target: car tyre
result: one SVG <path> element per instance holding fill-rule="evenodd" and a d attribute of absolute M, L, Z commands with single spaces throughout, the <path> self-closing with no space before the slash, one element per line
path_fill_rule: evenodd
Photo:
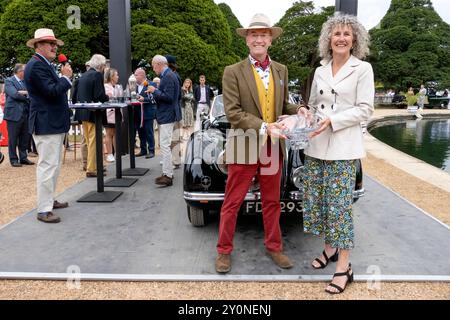
<path fill-rule="evenodd" d="M 198 227 L 202 227 L 206 225 L 206 222 L 207 210 L 205 210 L 197 208 L 191 206 L 187 206 L 187 211 L 189 220 L 193 226 Z"/>

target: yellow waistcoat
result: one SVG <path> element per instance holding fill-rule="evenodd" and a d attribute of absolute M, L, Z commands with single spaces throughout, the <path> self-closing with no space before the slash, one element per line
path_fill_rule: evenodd
<path fill-rule="evenodd" d="M 259 75 L 254 67 L 252 67 L 253 72 L 255 77 L 256 84 L 258 92 L 259 100 L 263 117 L 264 122 L 268 123 L 272 123 L 276 121 L 275 102 L 275 93 L 274 80 L 271 71 L 270 75 L 269 86 L 268 90 L 266 90 L 264 84 Z"/>

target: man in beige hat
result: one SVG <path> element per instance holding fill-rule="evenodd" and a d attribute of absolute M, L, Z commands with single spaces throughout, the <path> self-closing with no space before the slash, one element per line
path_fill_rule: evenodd
<path fill-rule="evenodd" d="M 35 53 L 26 65 L 24 78 L 30 100 L 29 129 L 34 138 L 39 156 L 37 168 L 37 184 L 38 212 L 37 219 L 43 222 L 50 223 L 60 222 L 60 218 L 51 210 L 68 207 L 68 203 L 60 203 L 54 199 L 54 195 L 61 164 L 61 154 L 64 138 L 70 127 L 70 112 L 68 104 L 67 92 L 72 86 L 71 79 L 73 73 L 70 65 L 66 64 L 61 67 L 61 77 L 58 76 L 51 63 L 56 58 L 58 46 L 63 46 L 64 42 L 56 38 L 51 29 L 37 29 L 33 38 L 27 42 L 27 46 L 34 49 Z"/>
<path fill-rule="evenodd" d="M 284 114 L 296 114 L 297 106 L 288 103 L 288 75 L 286 67 L 270 59 L 268 52 L 273 40 L 283 32 L 280 27 L 272 27 L 267 16 L 257 13 L 252 19 L 248 28 L 240 28 L 236 30 L 239 35 L 245 38 L 250 53 L 248 58 L 234 65 L 226 67 L 223 76 L 223 98 L 226 116 L 232 127 L 226 146 L 226 162 L 228 166 L 228 176 L 224 200 L 221 211 L 218 243 L 217 248 L 216 271 L 224 274 L 231 270 L 231 253 L 233 249 L 233 240 L 238 212 L 255 176 L 259 179 L 262 201 L 262 212 L 264 224 L 266 251 L 278 267 L 287 269 L 293 266 L 289 258 L 284 255 L 279 221 L 281 209 L 280 202 L 280 189 L 283 158 L 285 154 L 284 141 L 280 142 L 282 125 L 276 122 L 278 117 Z"/>

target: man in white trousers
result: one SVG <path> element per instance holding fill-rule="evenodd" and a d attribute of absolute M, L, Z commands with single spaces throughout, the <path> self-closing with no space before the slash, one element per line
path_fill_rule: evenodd
<path fill-rule="evenodd" d="M 62 77 L 58 76 L 51 63 L 56 57 L 58 47 L 63 46 L 64 42 L 56 38 L 51 29 L 37 29 L 33 38 L 27 42 L 27 46 L 34 49 L 35 53 L 29 61 L 25 69 L 25 82 L 30 99 L 29 131 L 33 135 L 39 156 L 37 168 L 37 190 L 38 212 L 37 219 L 46 223 L 58 223 L 62 219 L 51 210 L 68 207 L 68 203 L 60 203 L 54 199 L 54 195 L 61 165 L 61 154 L 65 134 L 69 131 L 70 123 L 70 113 L 68 103 L 67 92 L 72 86 L 71 79 L 73 72 L 69 64 L 63 65 L 60 70 Z"/>
<path fill-rule="evenodd" d="M 163 159 L 162 175 L 155 180 L 155 184 L 166 187 L 173 185 L 173 177 L 172 154 L 171 146 L 173 130 L 175 122 L 181 120 L 181 111 L 179 107 L 180 85 L 175 73 L 169 68 L 167 60 L 164 56 L 156 55 L 152 60 L 152 67 L 154 71 L 160 78 L 160 84 L 158 88 L 152 86 L 148 86 L 147 93 L 152 93 L 157 105 L 156 118 L 159 125 L 160 135 L 160 147 Z"/>

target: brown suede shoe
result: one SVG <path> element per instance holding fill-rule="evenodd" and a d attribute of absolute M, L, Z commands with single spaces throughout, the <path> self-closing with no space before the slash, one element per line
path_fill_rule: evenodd
<path fill-rule="evenodd" d="M 41 213 L 38 213 L 37 218 L 39 220 L 46 223 L 58 223 L 61 221 L 58 215 L 55 214 L 51 212 L 45 212 Z"/>
<path fill-rule="evenodd" d="M 289 269 L 293 267 L 293 263 L 291 261 L 288 256 L 285 255 L 281 252 L 274 252 L 267 250 L 266 249 L 266 253 L 271 257 L 275 264 L 281 268 L 285 269 Z"/>
<path fill-rule="evenodd" d="M 173 178 L 171 178 L 165 175 L 163 175 L 155 179 L 155 184 L 163 186 L 172 186 L 173 184 Z"/>
<path fill-rule="evenodd" d="M 86 172 L 86 177 L 91 178 L 95 178 L 97 177 L 97 173 L 95 172 Z M 107 173 L 103 172 L 103 176 L 106 176 L 106 174 Z"/>
<path fill-rule="evenodd" d="M 69 202 L 65 202 L 61 203 L 56 200 L 55 200 L 53 205 L 53 209 L 60 209 L 67 208 L 69 206 L 68 203 Z"/>
<path fill-rule="evenodd" d="M 231 255 L 229 254 L 218 254 L 215 264 L 215 268 L 218 273 L 228 273 L 231 269 Z"/>

